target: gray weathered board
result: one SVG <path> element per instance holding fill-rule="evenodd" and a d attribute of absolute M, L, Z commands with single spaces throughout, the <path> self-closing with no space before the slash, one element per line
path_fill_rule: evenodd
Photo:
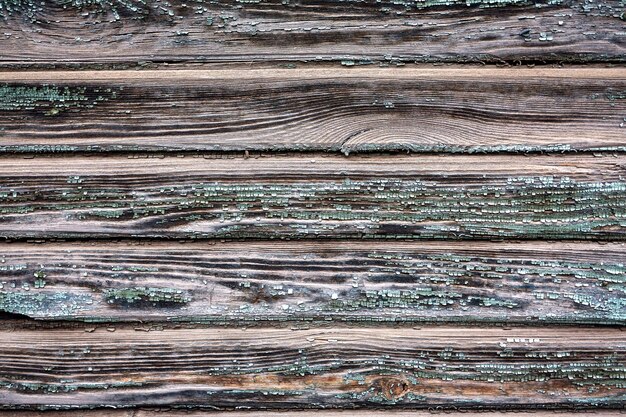
<path fill-rule="evenodd" d="M 624 0 L 400 0 L 0 0 L 0 414 L 12 417 L 274 416 L 295 417 L 426 417 L 442 411 L 456 417 L 499 417 L 511 410 L 524 417 L 566 416 L 578 411 L 597 416 L 623 416 L 626 400 L 626 10 Z"/>

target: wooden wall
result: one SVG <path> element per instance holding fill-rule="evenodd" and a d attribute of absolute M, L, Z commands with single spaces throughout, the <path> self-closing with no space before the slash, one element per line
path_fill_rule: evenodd
<path fill-rule="evenodd" d="M 0 415 L 21 417 L 281 416 L 286 417 L 499 416 L 622 415 L 626 401 L 626 6 L 622 0 L 0 0 Z"/>

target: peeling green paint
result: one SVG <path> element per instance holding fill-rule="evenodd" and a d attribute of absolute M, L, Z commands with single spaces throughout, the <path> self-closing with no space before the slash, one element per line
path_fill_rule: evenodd
<path fill-rule="evenodd" d="M 281 183 L 217 183 L 165 186 L 154 189 L 136 189 L 131 193 L 113 188 L 97 188 L 87 184 L 50 191 L 37 206 L 15 203 L 31 201 L 30 191 L 24 190 L 0 199 L 0 212 L 6 214 L 33 211 L 72 211 L 71 216 L 76 220 L 108 219 L 114 221 L 154 218 L 154 233 L 172 221 L 189 225 L 187 235 L 193 237 L 337 237 L 358 236 L 368 238 L 461 238 L 468 237 L 555 238 L 619 238 L 626 225 L 626 182 L 578 182 L 569 177 L 512 177 L 496 181 L 485 180 L 486 185 L 467 185 L 415 180 L 384 179 Z M 213 221 L 217 226 L 210 234 L 194 229 L 194 222 Z M 285 222 L 280 228 L 276 222 Z"/>
<path fill-rule="evenodd" d="M 15 314 L 19 314 L 29 316 L 35 315 L 39 316 L 61 318 L 66 317 L 70 317 L 78 313 L 87 311 L 93 309 L 93 300 L 91 296 L 66 292 L 14 292 L 0 291 L 0 311 Z"/>
<path fill-rule="evenodd" d="M 48 116 L 55 116 L 63 112 L 70 110 L 76 110 L 82 108 L 92 108 L 99 103 L 107 101 L 117 96 L 117 92 L 109 88 L 104 89 L 81 87 L 58 87 L 49 85 L 33 86 L 13 85 L 5 84 L 0 86 L 0 111 L 15 111 L 36 110 L 41 112 Z"/>
<path fill-rule="evenodd" d="M 72 382 L 52 383 L 36 383 L 0 381 L 0 387 L 9 390 L 30 393 L 60 394 L 69 393 L 81 390 L 92 390 L 96 391 L 120 388 L 139 388 L 145 384 L 132 382 L 116 382 L 108 383 L 86 382 L 80 382 L 76 381 Z"/>
<path fill-rule="evenodd" d="M 181 17 L 180 9 L 181 3 L 156 0 L 54 0 L 47 2 L 52 7 L 77 10 L 84 17 L 96 15 L 110 15 L 113 21 L 119 21 L 123 17 L 133 19 L 144 19 L 149 15 L 163 16 L 163 18 Z M 417 10 L 436 7 L 502 7 L 533 4 L 541 5 L 550 4 L 560 4 L 558 0 L 542 1 L 518 0 L 421 0 L 415 1 L 395 0 L 382 3 L 395 8 L 415 9 Z M 45 21 L 46 3 L 33 0 L 0 0 L 0 16 L 7 18 L 14 15 L 26 15 L 33 23 Z M 206 0 L 194 0 L 190 5 L 184 4 L 182 8 L 193 9 L 194 13 L 202 15 L 217 3 Z M 221 2 L 222 6 L 234 3 L 242 6 L 259 4 L 260 0 L 236 0 L 232 2 Z M 363 3 L 356 0 L 342 0 L 343 3 Z M 293 7 L 298 5 L 285 4 L 285 6 Z"/>
<path fill-rule="evenodd" d="M 22 15 L 26 17 L 33 23 L 44 23 L 48 21 L 46 17 L 46 12 L 49 11 L 49 7 L 75 10 L 81 13 L 83 17 L 105 15 L 111 15 L 114 21 L 120 20 L 122 15 L 135 19 L 145 18 L 151 10 L 159 9 L 168 2 L 153 0 L 49 0 L 45 2 L 34 0 L 0 0 L 0 16 L 6 18 L 14 16 Z M 161 12 L 164 14 L 173 13 L 172 8 L 168 8 Z"/>
<path fill-rule="evenodd" d="M 72 10 L 84 18 L 105 17 L 106 21 L 113 22 L 124 19 L 143 20 L 150 16 L 166 20 L 181 19 L 190 15 L 210 15 L 204 19 L 209 27 L 214 21 L 212 14 L 218 9 L 228 7 L 228 10 L 249 7 L 258 7 L 264 3 L 257 0 L 238 0 L 217 2 L 206 0 L 194 0 L 189 3 L 158 0 L 54 0 L 43 2 L 32 0 L 0 0 L 0 17 L 6 18 L 23 15 L 33 23 L 48 23 L 46 14 L 55 9 Z M 393 0 L 375 2 L 382 14 L 386 14 L 396 10 L 420 10 L 434 8 L 487 8 L 521 6 L 532 6 L 539 8 L 554 6 L 568 6 L 577 11 L 596 16 L 609 16 L 623 19 L 624 9 L 624 2 L 583 0 L 577 1 L 554 0 Z M 339 3 L 361 5 L 365 3 L 361 0 L 341 0 Z M 283 1 L 282 6 L 291 8 L 299 7 L 299 4 Z M 226 16 L 219 27 L 226 27 L 230 16 Z"/>
<path fill-rule="evenodd" d="M 155 307 L 161 307 L 183 305 L 191 301 L 191 297 L 186 294 L 181 290 L 173 288 L 136 287 L 135 287 L 131 288 L 111 289 L 105 290 L 104 295 L 109 304 L 115 304 L 133 306 L 140 306 L 151 305 Z"/>

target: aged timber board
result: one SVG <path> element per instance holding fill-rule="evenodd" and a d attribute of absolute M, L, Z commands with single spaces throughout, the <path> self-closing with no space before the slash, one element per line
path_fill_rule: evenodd
<path fill-rule="evenodd" d="M 356 324 L 430 322 L 525 324 L 587 324 L 622 325 L 626 323 L 626 249 L 623 243 L 526 242 L 522 243 L 490 242 L 400 242 L 388 243 L 306 242 L 171 243 L 163 242 L 130 243 L 94 242 L 90 243 L 0 244 L 0 310 L 30 318 L 52 320 L 68 319 L 99 322 L 114 321 L 156 322 L 163 321 L 226 324 L 344 322 Z"/>
<path fill-rule="evenodd" d="M 133 416 L 149 417 L 144 407 L 216 412 L 303 410 L 320 417 L 324 409 L 400 411 L 462 410 L 569 411 L 624 410 L 626 393 L 626 266 L 626 29 L 624 0 L 471 0 L 467 1 L 183 0 L 0 0 L 0 261 L 0 409 L 7 412 L 55 410 L 104 416 L 107 409 L 130 408 Z M 483 63 L 522 67 L 549 63 L 551 68 L 478 68 Z M 556 68 L 562 65 L 592 64 L 588 67 Z"/>
<path fill-rule="evenodd" d="M 626 395 L 624 368 L 626 364 L 626 342 L 621 332 L 610 329 L 543 328 L 537 329 L 475 329 L 447 327 L 350 329 L 337 327 L 293 331 L 289 329 L 154 329 L 149 326 L 137 329 L 112 325 L 108 327 L 78 327 L 74 329 L 23 329 L 4 326 L 0 339 L 0 403 L 3 408 L 72 408 L 146 406 L 203 407 L 216 411 L 223 409 L 263 409 L 385 407 L 428 409 L 434 407 L 472 407 L 513 409 L 554 408 L 560 409 L 622 407 Z"/>
<path fill-rule="evenodd" d="M 240 150 L 358 152 L 394 151 L 466 153 L 484 152 L 599 151 L 623 151 L 626 147 L 626 68 L 517 69 L 376 69 L 296 70 L 150 71 L 12 72 L 0 73 L 0 152 L 140 151 L 236 151 Z"/>
<path fill-rule="evenodd" d="M 0 159 L 0 237 L 14 239 L 49 238 L 189 238 L 204 239 L 227 238 L 279 239 L 329 238 L 412 239 L 542 239 L 623 240 L 626 232 L 626 156 L 620 155 L 597 157 L 592 155 L 528 156 L 503 155 L 485 156 L 398 155 L 351 157 L 326 156 L 322 154 L 247 158 L 204 158 L 200 155 L 158 156 L 134 159 L 123 156 L 59 156 L 24 159 L 8 157 Z"/>
<path fill-rule="evenodd" d="M 227 65 L 256 62 L 289 65 L 305 62 L 335 62 L 350 66 L 361 64 L 397 64 L 417 62 L 558 63 L 567 62 L 624 62 L 624 2 L 619 0 L 578 0 L 534 1 L 514 0 L 326 1 L 322 0 L 298 1 L 268 0 L 242 1 L 229 0 L 211 1 L 154 0 L 104 1 L 69 1 L 1 0 L 0 5 L 0 67 L 67 67 L 88 65 L 104 67 L 172 63 L 215 63 Z"/>
<path fill-rule="evenodd" d="M 0 416 L 17 417 L 105 417 L 238 417 L 276 417 L 276 411 L 226 411 L 179 409 L 173 409 L 169 407 L 150 407 L 138 409 L 118 409 L 67 411 L 48 410 L 43 411 L 16 410 L 0 412 Z M 292 411 L 280 410 L 280 417 L 353 417 L 357 415 L 365 417 L 430 417 L 441 415 L 442 410 L 438 407 L 431 410 L 403 410 L 399 409 L 387 410 L 366 410 L 362 409 L 357 411 L 343 410 L 300 410 Z M 516 417 L 578 417 L 582 414 L 577 411 L 517 411 L 513 414 L 505 412 L 492 411 L 472 412 L 467 410 L 457 411 L 446 410 L 444 416 L 449 417 L 506 417 L 512 415 Z M 600 409 L 592 409 L 586 408 L 584 414 L 596 417 L 618 417 L 624 414 L 618 410 Z"/>

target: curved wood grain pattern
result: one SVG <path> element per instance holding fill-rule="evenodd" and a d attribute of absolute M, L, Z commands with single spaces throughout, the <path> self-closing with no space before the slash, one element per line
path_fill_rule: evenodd
<path fill-rule="evenodd" d="M 281 329 L 186 329 L 146 332 L 115 328 L 35 331 L 17 329 L 0 337 L 0 404 L 5 408 L 123 406 L 194 406 L 215 409 L 263 409 L 389 407 L 426 409 L 431 407 L 462 408 L 498 407 L 507 408 L 621 408 L 626 395 L 624 367 L 626 363 L 626 342 L 620 332 L 591 329 L 479 329 L 429 327 L 420 329 L 365 328 L 361 329 L 332 328 L 294 331 Z"/>
<path fill-rule="evenodd" d="M 231 0 L 187 2 L 183 1 L 139 0 L 105 2 L 13 0 L 3 0 L 0 4 L 1 64 L 6 67 L 26 65 L 74 66 L 88 64 L 107 66 L 126 64 L 198 62 L 202 63 L 307 62 L 341 61 L 345 65 L 374 63 L 449 62 L 624 62 L 624 4 L 618 0 L 590 1 L 586 0 L 538 1 L 509 0 L 425 1 L 325 1 L 287 2 L 279 0 L 259 0 L 244 2 Z"/>
<path fill-rule="evenodd" d="M 139 73 L 86 71 L 54 73 L 0 73 L 0 152 L 144 151 L 220 151 L 255 150 L 284 151 L 307 150 L 349 153 L 394 150 L 418 152 L 463 152 L 626 151 L 626 69 L 610 69 L 560 69 L 528 70 L 481 69 L 429 70 L 394 69 L 378 70 L 364 69 L 283 71 L 148 71 Z"/>
<path fill-rule="evenodd" d="M 307 160 L 300 156 L 206 159 L 196 156 L 131 159 L 123 157 L 39 157 L 31 159 L 0 158 L 0 237 L 15 239 L 42 238 L 109 238 L 113 237 L 214 239 L 219 238 L 276 239 L 327 238 L 414 239 L 432 238 L 473 239 L 513 238 L 526 239 L 624 239 L 626 223 L 626 184 L 623 179 L 626 156 L 598 158 L 589 155 L 573 156 L 390 156 L 345 158 L 311 154 Z"/>
<path fill-rule="evenodd" d="M 246 325 L 263 322 L 435 322 L 549 324 L 626 324 L 626 249 L 623 244 L 567 243 L 438 242 L 358 244 L 347 242 L 314 242 L 290 243 L 268 242 L 224 243 L 214 245 L 195 243 L 163 243 L 133 244 L 103 243 L 10 244 L 0 245 L 0 311 L 41 319 L 65 319 L 95 321 L 187 321 Z"/>

